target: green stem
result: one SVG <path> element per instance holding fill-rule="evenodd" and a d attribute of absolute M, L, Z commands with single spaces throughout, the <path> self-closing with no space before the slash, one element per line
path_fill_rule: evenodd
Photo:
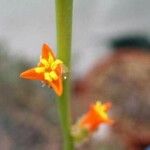
<path fill-rule="evenodd" d="M 67 67 L 68 67 L 69 71 L 71 70 L 71 45 L 72 27 L 72 14 L 73 4 L 73 0 L 56 0 L 56 17 L 57 35 L 57 42 L 58 58 L 62 60 Z M 62 129 L 63 139 L 64 139 L 63 146 L 64 150 L 73 150 L 74 148 L 73 141 L 70 133 L 71 125 L 71 121 L 70 102 L 70 96 L 71 90 L 70 79 L 69 77 L 64 81 L 63 88 L 63 92 L 62 96 L 58 98 L 57 102 L 58 106 L 58 110 L 60 118 L 60 121 Z"/>

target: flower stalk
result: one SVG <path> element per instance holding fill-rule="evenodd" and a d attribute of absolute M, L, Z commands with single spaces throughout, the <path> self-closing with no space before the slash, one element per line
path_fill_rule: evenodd
<path fill-rule="evenodd" d="M 70 74 L 71 66 L 71 46 L 72 26 L 72 16 L 73 4 L 73 0 L 56 0 L 56 19 L 57 39 L 57 48 L 58 52 L 57 55 L 59 59 L 61 59 L 68 68 Z M 62 96 L 58 97 L 57 100 L 58 112 L 59 112 L 61 127 L 62 127 L 63 141 L 63 149 L 66 150 L 73 150 L 74 148 L 72 137 L 70 133 L 71 127 L 71 121 L 70 102 L 71 84 L 69 76 L 66 80 L 64 80 L 63 92 Z"/>

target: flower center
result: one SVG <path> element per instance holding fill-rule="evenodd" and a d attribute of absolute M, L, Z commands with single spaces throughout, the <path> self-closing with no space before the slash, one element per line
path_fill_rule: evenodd
<path fill-rule="evenodd" d="M 106 106 L 101 103 L 98 101 L 97 101 L 95 106 L 94 107 L 95 110 L 99 115 L 100 116 L 104 119 L 108 118 L 106 110 L 105 106 L 106 108 Z"/>
<path fill-rule="evenodd" d="M 44 73 L 44 79 L 47 81 L 52 82 L 53 80 L 57 80 L 59 77 L 56 71 L 56 68 L 60 65 L 64 63 L 60 60 L 59 59 L 55 59 L 51 56 L 49 56 L 49 58 L 47 60 L 43 58 L 40 60 L 40 62 L 43 66 L 42 67 L 38 67 L 36 68 L 36 72 L 40 73 Z"/>

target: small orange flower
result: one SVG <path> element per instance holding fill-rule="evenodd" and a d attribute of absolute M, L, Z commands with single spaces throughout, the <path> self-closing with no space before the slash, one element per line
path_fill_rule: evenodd
<path fill-rule="evenodd" d="M 87 113 L 83 115 L 83 116 L 79 121 L 79 125 L 82 127 L 86 128 L 91 132 L 97 129 L 99 125 L 103 123 L 110 124 L 113 122 L 108 116 L 108 110 L 110 109 L 111 105 L 111 103 L 109 102 L 102 104 L 101 102 L 97 101 L 95 105 L 92 105 Z"/>
<path fill-rule="evenodd" d="M 34 80 L 39 80 L 51 87 L 52 87 L 57 94 L 58 96 L 62 95 L 63 88 L 62 85 L 62 78 L 64 70 L 63 66 L 63 62 L 60 60 L 55 58 L 55 56 L 52 50 L 47 44 L 43 44 L 42 53 L 41 55 L 39 64 L 34 68 L 32 68 L 20 74 L 20 77 L 27 79 Z"/>
<path fill-rule="evenodd" d="M 111 103 L 109 102 L 102 104 L 101 102 L 97 101 L 96 104 L 92 105 L 91 106 L 88 112 L 83 115 L 72 127 L 71 133 L 73 137 L 75 142 L 77 143 L 81 143 L 87 140 L 90 136 L 100 125 L 104 123 L 108 124 L 112 124 L 114 122 L 108 116 L 108 110 L 110 109 L 111 105 Z"/>

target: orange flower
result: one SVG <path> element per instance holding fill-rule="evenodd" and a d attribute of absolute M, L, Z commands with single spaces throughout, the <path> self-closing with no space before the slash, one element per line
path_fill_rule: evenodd
<path fill-rule="evenodd" d="M 61 95 L 63 90 L 62 83 L 62 77 L 64 69 L 63 66 L 63 62 L 60 60 L 55 58 L 55 56 L 51 48 L 46 44 L 44 44 L 42 49 L 42 53 L 41 55 L 39 64 L 34 68 L 32 68 L 20 74 L 20 77 L 27 79 L 34 80 L 39 80 L 51 87 L 52 87 L 57 94 L 58 95 L 60 96 Z"/>
<path fill-rule="evenodd" d="M 99 125 L 103 123 L 110 124 L 113 122 L 108 116 L 108 110 L 110 109 L 111 105 L 111 103 L 109 102 L 102 104 L 101 102 L 97 101 L 96 104 L 91 106 L 89 110 L 79 121 L 80 128 L 81 127 L 88 129 L 91 132 L 97 129 Z"/>
<path fill-rule="evenodd" d="M 97 101 L 96 104 L 92 105 L 91 106 L 88 112 L 83 115 L 72 127 L 71 133 L 74 140 L 76 144 L 81 143 L 87 140 L 90 136 L 100 125 L 104 123 L 108 124 L 112 124 L 114 122 L 108 116 L 108 110 L 110 109 L 111 105 L 111 103 L 109 102 L 102 104 L 101 102 Z"/>

